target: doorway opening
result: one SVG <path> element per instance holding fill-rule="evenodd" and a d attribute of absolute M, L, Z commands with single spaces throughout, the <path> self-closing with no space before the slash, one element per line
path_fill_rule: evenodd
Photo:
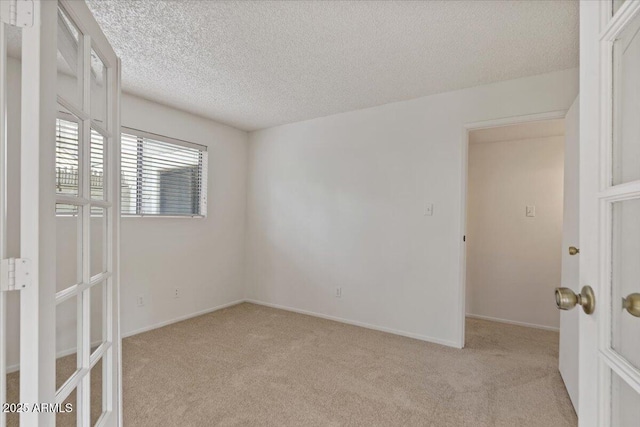
<path fill-rule="evenodd" d="M 550 297 L 561 280 L 563 211 L 565 123 L 564 117 L 470 130 L 468 134 L 468 163 L 466 217 L 466 317 L 558 331 L 560 315 Z"/>
<path fill-rule="evenodd" d="M 579 284 L 579 228 L 579 102 L 577 97 L 569 110 L 469 124 L 464 128 L 463 200 L 461 276 L 461 340 L 463 345 L 472 343 L 482 345 L 483 340 L 501 340 L 493 330 L 501 329 L 512 337 L 532 336 L 531 341 L 547 340 L 549 351 L 544 355 L 553 357 L 576 413 L 578 404 L 578 311 L 557 311 L 554 298 L 555 287 L 560 286 L 578 290 Z M 485 332 L 481 337 L 476 333 L 479 329 Z"/>

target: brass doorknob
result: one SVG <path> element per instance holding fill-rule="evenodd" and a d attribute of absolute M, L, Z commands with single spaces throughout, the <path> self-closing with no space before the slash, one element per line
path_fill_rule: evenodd
<path fill-rule="evenodd" d="M 556 288 L 555 293 L 556 304 L 558 309 L 565 310 L 569 310 L 578 305 L 582 306 L 583 310 L 586 314 L 593 314 L 595 307 L 595 295 L 592 288 L 589 286 L 584 286 L 579 294 L 575 294 L 570 288 Z"/>
<path fill-rule="evenodd" d="M 573 246 L 570 246 L 568 250 L 569 250 L 569 254 L 572 256 L 577 254 L 581 251 L 579 249 Z"/>
<path fill-rule="evenodd" d="M 632 315 L 636 317 L 640 317 L 640 293 L 633 293 L 622 299 L 622 307 L 628 311 Z"/>

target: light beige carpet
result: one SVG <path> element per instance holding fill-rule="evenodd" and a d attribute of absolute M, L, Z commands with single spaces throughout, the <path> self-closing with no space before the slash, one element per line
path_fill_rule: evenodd
<path fill-rule="evenodd" d="M 476 320 L 467 321 L 467 348 L 460 350 L 321 319 L 250 304 L 237 306 L 129 338 L 124 341 L 124 421 L 127 426 L 205 426 L 220 425 L 305 426 L 373 425 L 380 426 L 576 426 L 577 420 L 557 369 L 558 333 Z"/>
<path fill-rule="evenodd" d="M 123 341 L 124 426 L 366 426 L 576 426 L 577 419 L 558 373 L 558 333 L 471 319 L 467 320 L 467 348 L 460 350 L 321 319 L 250 304 L 233 307 L 128 338 Z"/>

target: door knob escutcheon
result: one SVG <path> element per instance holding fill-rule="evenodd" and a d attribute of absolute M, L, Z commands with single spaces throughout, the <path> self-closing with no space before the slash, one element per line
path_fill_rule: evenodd
<path fill-rule="evenodd" d="M 630 314 L 636 317 L 640 317 L 640 293 L 633 293 L 622 299 L 622 308 L 627 310 L 629 314 Z"/>
<path fill-rule="evenodd" d="M 577 255 L 580 251 L 579 249 L 573 246 L 570 246 L 568 250 L 570 255 L 573 256 L 573 255 Z"/>
<path fill-rule="evenodd" d="M 595 295 L 592 288 L 589 286 L 584 286 L 579 294 L 575 294 L 570 288 L 556 288 L 555 293 L 556 304 L 558 309 L 565 310 L 569 310 L 578 305 L 582 306 L 583 310 L 586 314 L 592 314 L 595 309 Z"/>

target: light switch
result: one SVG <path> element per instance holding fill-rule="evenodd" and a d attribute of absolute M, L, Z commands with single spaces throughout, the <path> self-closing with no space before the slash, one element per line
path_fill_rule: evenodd
<path fill-rule="evenodd" d="M 433 216 L 433 203 L 426 203 L 425 206 L 424 215 L 427 216 Z"/>
<path fill-rule="evenodd" d="M 529 217 L 534 217 L 536 216 L 535 207 L 534 205 L 526 206 L 526 216 Z"/>

